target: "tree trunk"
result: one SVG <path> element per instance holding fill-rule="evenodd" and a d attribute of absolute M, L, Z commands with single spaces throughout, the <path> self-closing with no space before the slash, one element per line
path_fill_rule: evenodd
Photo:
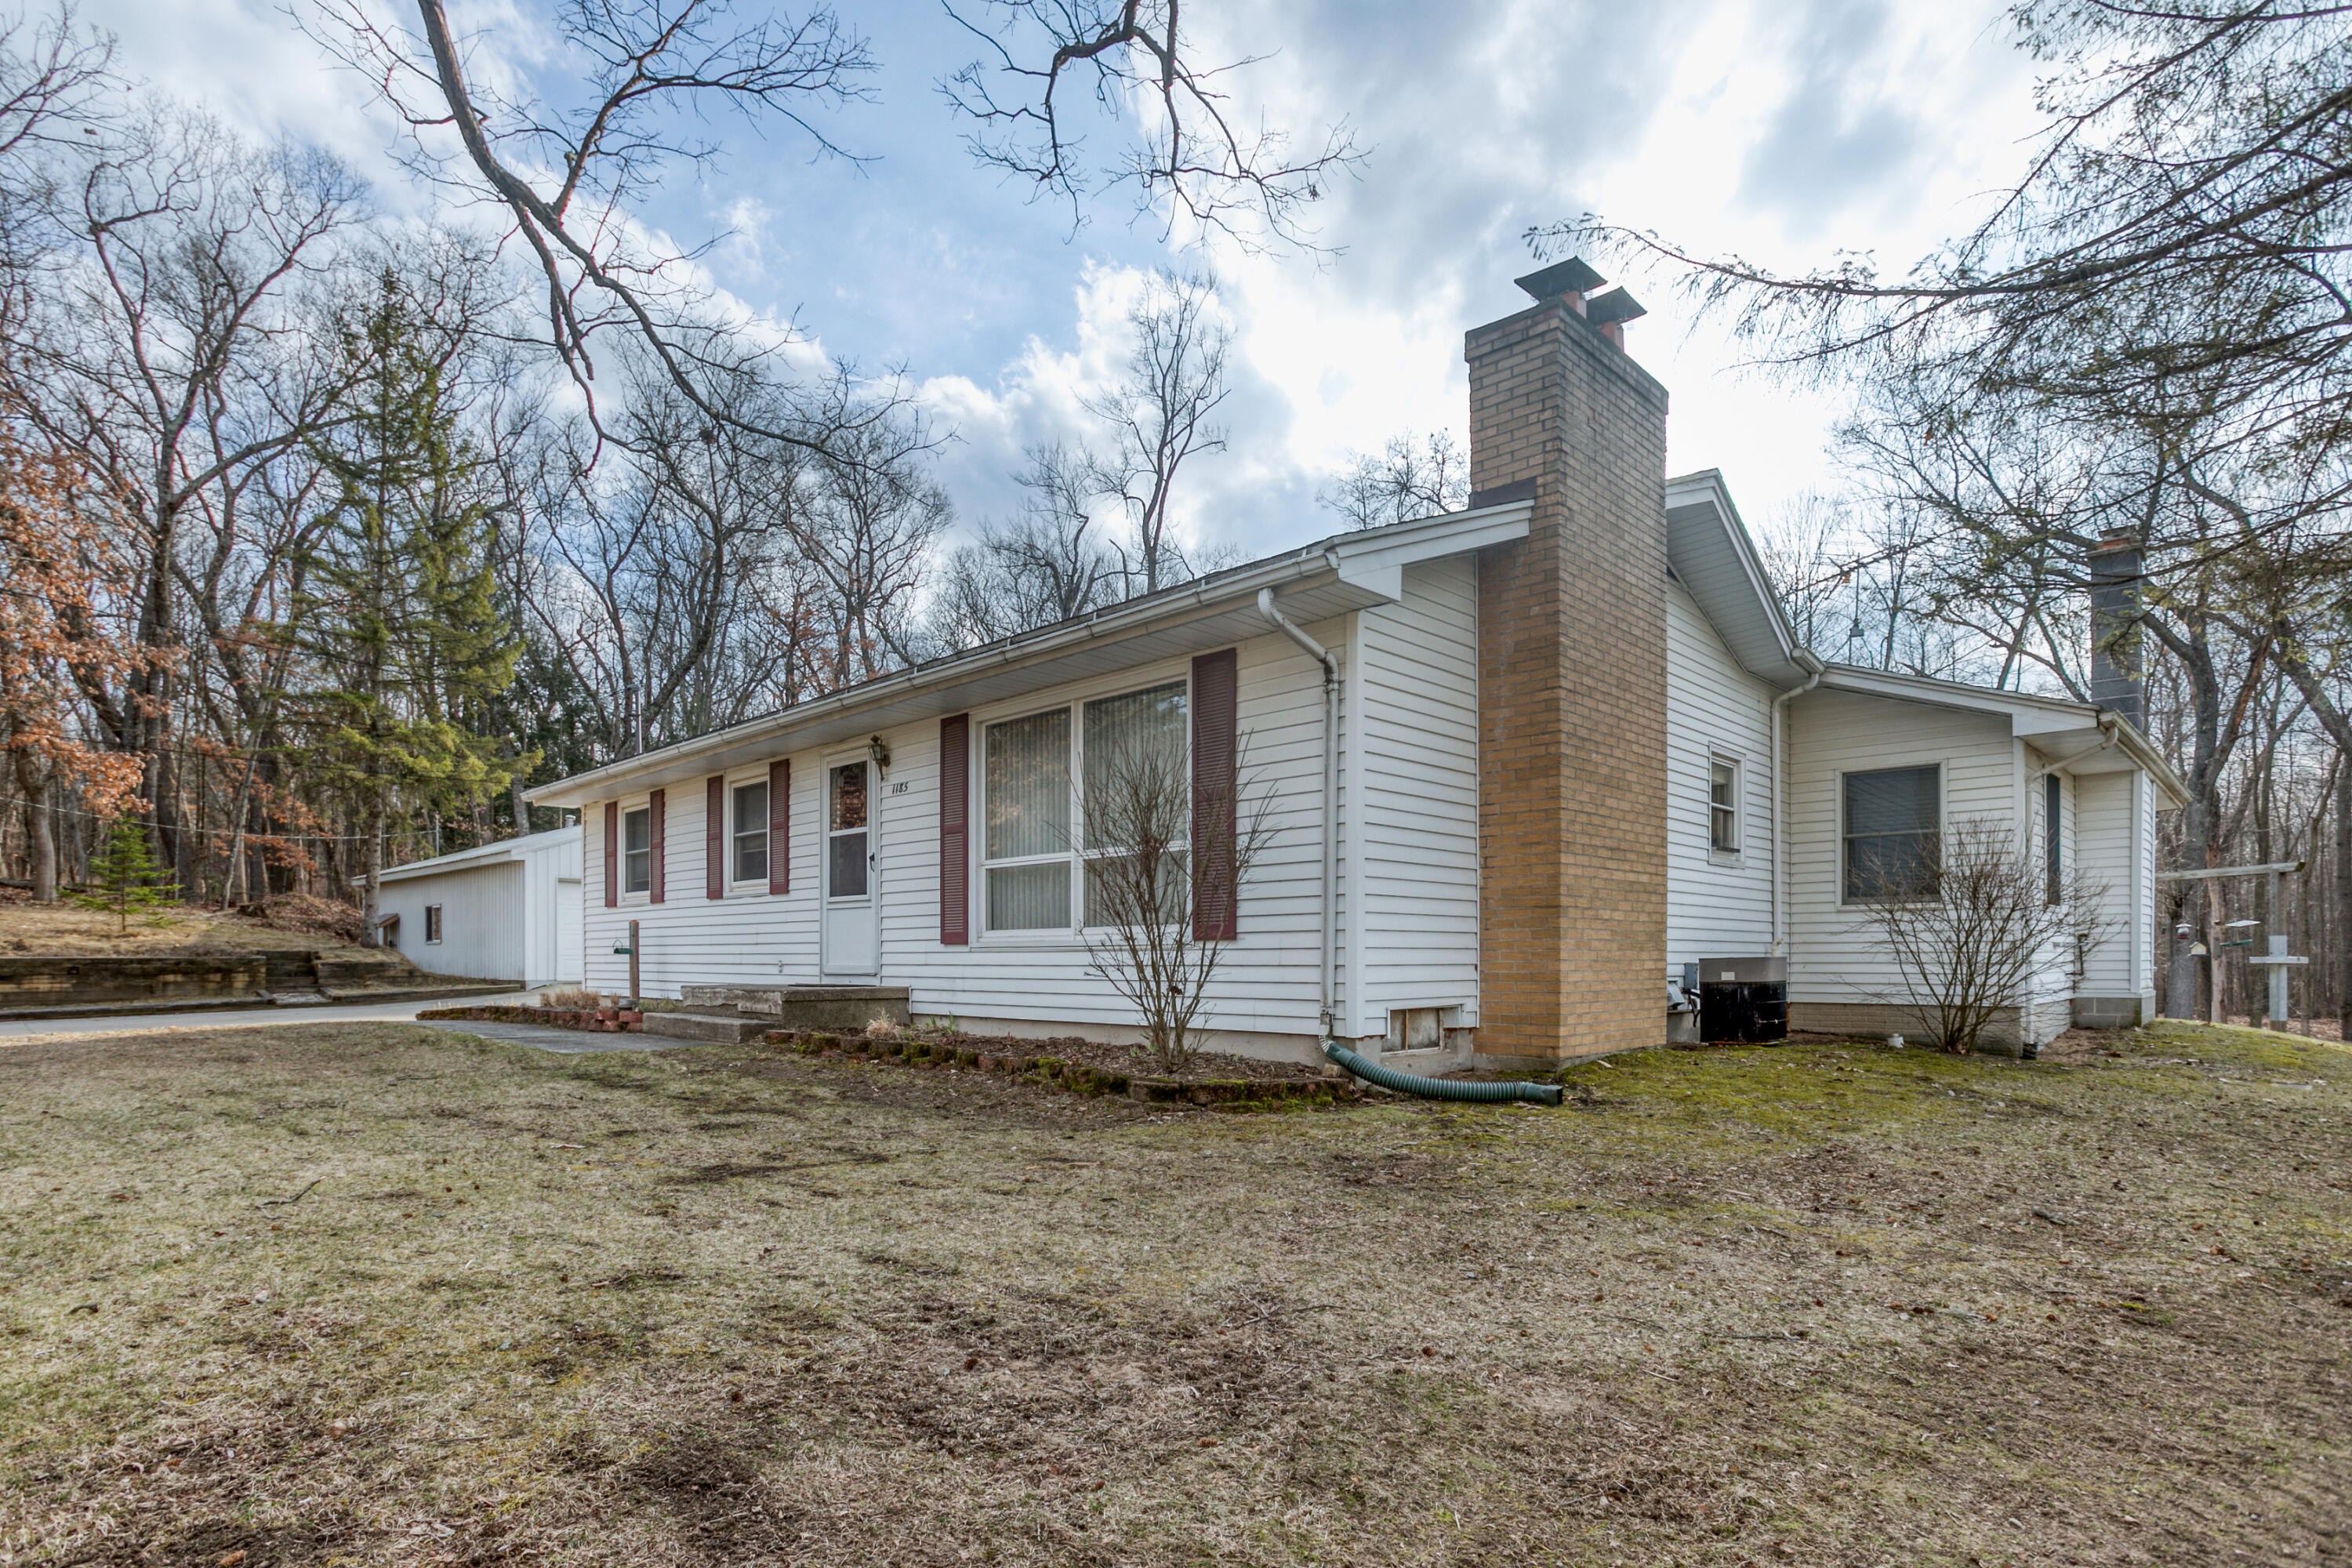
<path fill-rule="evenodd" d="M 19 752 L 16 763 L 17 777 L 27 808 L 29 876 L 35 902 L 52 903 L 57 900 L 58 856 L 47 797 L 47 781 L 39 776 L 28 754 Z"/>
<path fill-rule="evenodd" d="M 362 946 L 378 947 L 382 945 L 382 935 L 379 925 L 380 910 L 380 877 L 382 867 L 382 848 L 386 819 L 385 808 L 380 803 L 371 805 L 363 849 L 364 874 L 362 888 Z"/>
<path fill-rule="evenodd" d="M 2336 795 L 2336 936 L 2340 948 L 2338 1008 L 2340 1038 L 2352 1040 L 2352 752 L 2346 752 L 2339 762 Z"/>
<path fill-rule="evenodd" d="M 525 785 L 520 770 L 517 769 L 510 776 L 509 787 L 513 812 L 514 830 L 517 837 L 528 835 L 531 832 L 530 807 L 525 796 Z"/>

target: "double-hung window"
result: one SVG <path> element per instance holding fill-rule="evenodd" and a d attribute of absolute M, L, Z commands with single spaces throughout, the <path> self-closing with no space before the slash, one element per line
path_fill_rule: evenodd
<path fill-rule="evenodd" d="M 622 855 L 623 869 L 622 889 L 625 893 L 648 892 L 651 885 L 651 812 L 649 807 L 640 807 L 623 813 Z"/>
<path fill-rule="evenodd" d="M 982 732 L 982 904 L 990 932 L 1065 931 L 1120 921 L 1123 888 L 1134 892 L 1139 866 L 1147 866 L 1171 920 L 1179 918 L 1187 891 L 1186 837 L 1190 821 L 1187 685 L 1181 680 L 988 724 Z M 1142 862 L 1137 857 L 1139 836 L 1149 840 Z"/>
<path fill-rule="evenodd" d="M 443 905 L 432 904 L 425 907 L 425 941 L 429 943 L 437 943 L 443 942 Z"/>
<path fill-rule="evenodd" d="M 1846 773 L 1843 777 L 1843 898 L 1849 902 L 1938 898 L 1937 863 L 1940 842 L 1940 766 L 1930 765 Z"/>
<path fill-rule="evenodd" d="M 738 882 L 766 882 L 769 875 L 769 784 L 763 780 L 734 786 L 731 793 L 733 820 L 731 879 Z"/>
<path fill-rule="evenodd" d="M 1711 761 L 1709 812 L 1709 848 L 1717 852 L 1736 853 L 1739 847 L 1738 798 L 1738 768 L 1735 763 L 1717 758 Z"/>

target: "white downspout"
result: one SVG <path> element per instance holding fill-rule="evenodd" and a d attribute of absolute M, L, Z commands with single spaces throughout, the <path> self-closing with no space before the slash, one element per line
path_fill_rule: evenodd
<path fill-rule="evenodd" d="M 1256 602 L 1260 614 L 1321 665 L 1325 697 L 1322 834 L 1320 1005 L 1319 1027 L 1322 1041 L 1328 1042 L 1334 1037 L 1336 1020 L 1336 884 L 1338 818 L 1338 754 L 1339 722 L 1339 676 L 1337 658 L 1276 607 L 1273 588 L 1260 590 Z"/>
<path fill-rule="evenodd" d="M 1775 956 L 1786 956 L 1785 920 L 1783 907 L 1785 880 L 1784 867 L 1788 837 L 1782 805 L 1783 735 L 1786 705 L 1793 699 L 1812 690 L 1819 683 L 1826 668 L 1810 650 L 1800 648 L 1793 654 L 1793 663 L 1809 673 L 1804 684 L 1775 696 L 1771 703 L 1770 742 L 1772 847 L 1770 865 L 1770 952 Z"/>

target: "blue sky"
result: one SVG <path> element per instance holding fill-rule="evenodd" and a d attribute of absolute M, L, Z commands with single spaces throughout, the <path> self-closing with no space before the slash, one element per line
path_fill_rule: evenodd
<path fill-rule="evenodd" d="M 1213 47 L 1270 56 L 1238 82 L 1240 100 L 1307 132 L 1344 117 L 1370 153 L 1355 177 L 1339 179 L 1318 216 L 1328 257 L 1171 248 L 1116 195 L 1074 232 L 1067 213 L 973 165 L 936 83 L 975 52 L 936 0 L 848 0 L 840 15 L 873 43 L 875 101 L 825 115 L 824 128 L 863 162 L 817 159 L 803 141 L 717 122 L 728 155 L 704 177 L 674 180 L 640 216 L 684 241 L 730 234 L 707 258 L 711 280 L 751 309 L 793 317 L 825 349 L 875 371 L 898 366 L 954 441 L 940 453 L 941 476 L 967 520 L 1012 508 L 1008 472 L 1026 439 L 1084 437 L 1080 395 L 1114 371 L 1125 300 L 1152 264 L 1213 268 L 1236 342 L 1230 450 L 1201 460 L 1181 512 L 1194 542 L 1259 554 L 1329 531 L 1314 492 L 1348 455 L 1393 435 L 1464 425 L 1461 332 L 1522 302 L 1509 279 L 1533 266 L 1521 232 L 1591 208 L 1695 246 L 1796 268 L 1861 249 L 1898 268 L 1968 218 L 2017 165 L 2031 116 L 2032 65 L 2011 50 L 1997 4 L 1873 5 L 1852 0 L 1701 0 L 1647 5 L 1507 0 L 1188 6 Z M 275 0 L 95 0 L 84 16 L 120 34 L 127 70 L 253 131 L 322 142 L 371 175 L 387 209 L 414 212 L 433 201 L 389 160 L 393 129 L 363 80 L 336 70 Z M 1750 521 L 1764 526 L 1800 492 L 1838 486 L 1823 448 L 1837 406 L 1834 388 L 1801 391 L 1739 367 L 1740 353 L 1660 287 L 1642 287 L 1653 314 L 1631 329 L 1629 349 L 1671 389 L 1670 467 L 1724 468 Z M 556 73 L 539 0 L 448 0 L 453 23 L 476 37 L 477 69 Z"/>

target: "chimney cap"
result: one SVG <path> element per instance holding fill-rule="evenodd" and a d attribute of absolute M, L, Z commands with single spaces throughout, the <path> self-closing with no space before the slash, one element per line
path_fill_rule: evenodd
<path fill-rule="evenodd" d="M 1622 286 L 1587 300 L 1586 319 L 1596 325 L 1627 322 L 1645 315 L 1647 310 Z"/>
<path fill-rule="evenodd" d="M 1586 293 L 1603 284 L 1606 280 L 1578 256 L 1516 279 L 1516 285 L 1538 300 L 1546 300 L 1570 293 Z"/>

